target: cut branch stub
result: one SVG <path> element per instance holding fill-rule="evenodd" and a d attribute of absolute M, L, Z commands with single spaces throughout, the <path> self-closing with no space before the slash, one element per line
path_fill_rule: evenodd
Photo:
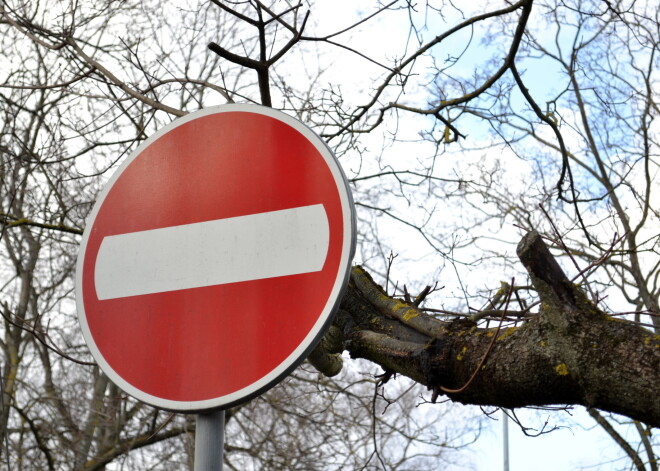
<path fill-rule="evenodd" d="M 582 289 L 575 285 L 568 279 L 551 253 L 538 232 L 532 230 L 522 238 L 517 248 L 518 256 L 528 272 L 541 301 L 541 313 L 545 320 L 557 326 L 569 322 L 571 317 L 579 315 L 582 319 L 586 318 L 594 320 L 601 319 L 605 316 L 587 297 Z"/>
<path fill-rule="evenodd" d="M 542 302 L 550 304 L 554 308 L 568 307 L 572 309 L 576 306 L 573 286 L 556 261 L 543 241 L 539 233 L 535 231 L 531 231 L 523 237 L 517 248 L 517 255 L 527 270 Z"/>
<path fill-rule="evenodd" d="M 343 361 L 340 355 L 343 350 L 343 336 L 341 331 L 337 326 L 332 325 L 321 340 L 308 357 L 308 361 L 320 372 L 326 376 L 331 377 L 337 375 L 342 369 L 343 365 Z"/>

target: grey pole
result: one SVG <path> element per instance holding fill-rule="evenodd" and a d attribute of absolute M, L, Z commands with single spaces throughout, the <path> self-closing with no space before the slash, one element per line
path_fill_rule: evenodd
<path fill-rule="evenodd" d="M 224 429 L 225 414 L 224 410 L 219 410 L 206 413 L 201 413 L 197 415 L 196 420 L 195 443 L 194 466 L 194 471 L 222 471 L 223 465 Z"/>
<path fill-rule="evenodd" d="M 503 422 L 502 433 L 503 431 L 503 471 L 509 471 L 509 442 L 508 421 L 508 417 L 504 410 L 502 410 Z"/>

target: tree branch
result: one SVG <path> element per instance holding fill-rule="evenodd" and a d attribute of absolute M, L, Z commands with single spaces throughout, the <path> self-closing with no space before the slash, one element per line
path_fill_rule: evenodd
<path fill-rule="evenodd" d="M 654 426 L 660 426 L 660 403 L 647 391 L 660 382 L 660 337 L 630 322 L 613 318 L 600 311 L 581 290 L 570 282 L 551 254 L 538 233 L 530 232 L 519 243 L 518 254 L 540 296 L 541 308 L 538 314 L 528 317 L 517 326 L 503 329 L 498 335 L 497 330 L 479 327 L 475 322 L 462 318 L 447 323 L 432 317 L 403 300 L 388 296 L 361 267 L 354 267 L 334 325 L 342 332 L 343 346 L 353 358 L 364 358 L 380 365 L 387 371 L 400 373 L 428 387 L 435 397 L 444 390 L 461 389 L 457 392 L 447 392 L 447 396 L 456 402 L 509 408 L 566 404 L 582 405 L 621 414 Z M 460 387 L 471 381 L 466 389 Z"/>

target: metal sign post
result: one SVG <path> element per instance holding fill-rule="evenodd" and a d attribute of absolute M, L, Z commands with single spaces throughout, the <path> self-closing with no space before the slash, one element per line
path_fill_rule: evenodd
<path fill-rule="evenodd" d="M 194 462 L 194 471 L 222 471 L 223 465 L 224 431 L 225 411 L 223 410 L 206 413 L 201 413 L 196 416 L 195 447 Z"/>

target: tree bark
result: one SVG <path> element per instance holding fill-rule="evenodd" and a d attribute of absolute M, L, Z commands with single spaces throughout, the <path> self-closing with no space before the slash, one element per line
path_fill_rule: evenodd
<path fill-rule="evenodd" d="M 444 322 L 422 312 L 413 304 L 391 297 L 359 266 L 353 268 L 349 284 L 334 322 L 343 335 L 343 346 L 353 358 L 364 358 L 382 366 L 385 372 L 402 374 L 428 387 L 435 398 L 441 393 L 460 403 L 514 408 L 528 406 L 581 405 L 621 414 L 656 427 L 660 426 L 660 404 L 656 393 L 660 386 L 660 337 L 634 323 L 614 318 L 601 311 L 587 298 L 582 290 L 568 280 L 538 234 L 530 231 L 518 245 L 518 256 L 528 272 L 541 300 L 538 314 L 531 315 L 519 326 L 500 330 L 481 328 L 468 318 Z M 322 343 L 317 349 L 336 341 L 337 331 L 333 330 L 334 341 Z"/>

